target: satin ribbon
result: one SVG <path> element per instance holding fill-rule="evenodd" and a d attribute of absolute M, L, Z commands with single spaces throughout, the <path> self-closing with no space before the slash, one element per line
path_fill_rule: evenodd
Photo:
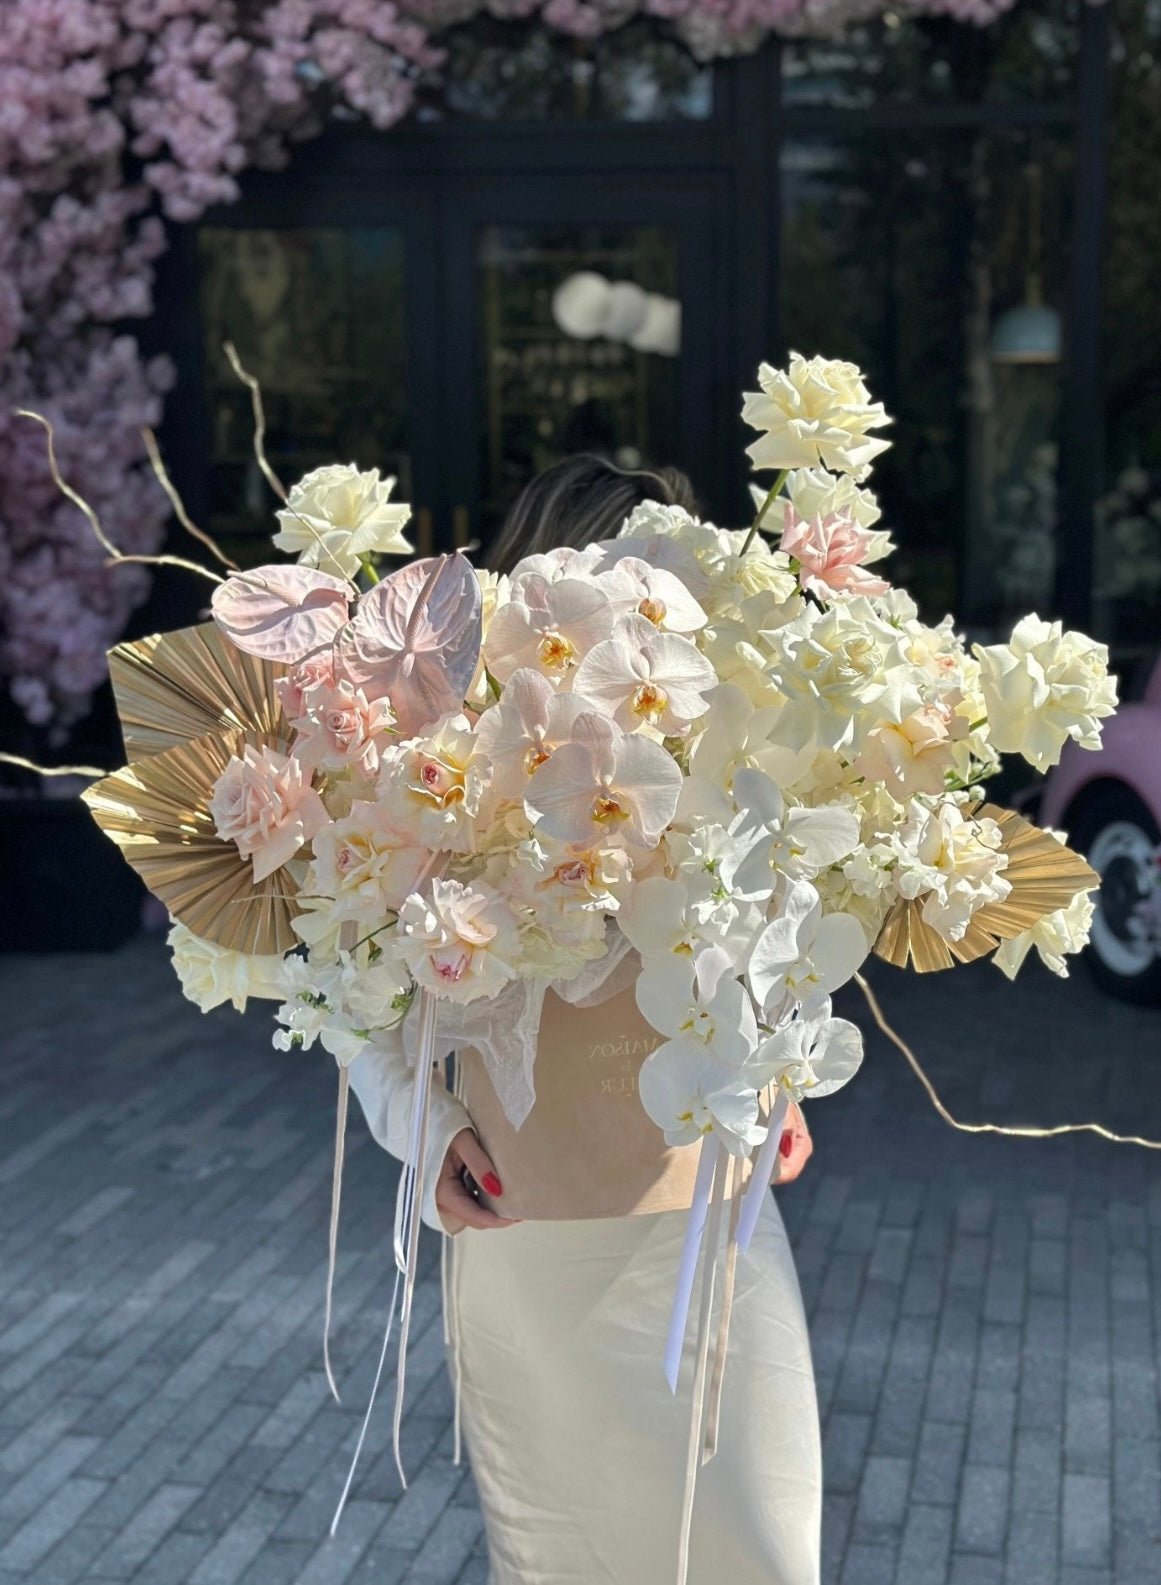
<path fill-rule="evenodd" d="M 677 1279 L 664 1358 L 665 1374 L 672 1392 L 676 1393 L 681 1360 L 698 1259 L 706 1224 L 718 1152 L 722 1148 L 713 1136 L 706 1134 L 702 1139 L 692 1201 L 687 1220 L 682 1253 Z"/>
<path fill-rule="evenodd" d="M 744 1254 L 748 1249 L 779 1159 L 778 1152 L 789 1104 L 789 1096 L 786 1090 L 779 1089 L 769 1120 L 767 1136 L 760 1149 L 749 1184 L 746 1191 L 737 1230 L 737 1245 Z"/>
<path fill-rule="evenodd" d="M 325 1294 L 323 1351 L 326 1378 L 336 1402 L 342 1403 L 334 1376 L 330 1352 L 330 1336 L 333 1308 L 333 1294 L 336 1269 L 342 1181 L 349 1098 L 349 1075 L 347 1067 L 340 1065 L 336 1118 L 336 1127 L 332 1179 L 331 1206 L 328 1245 L 328 1262 Z"/>

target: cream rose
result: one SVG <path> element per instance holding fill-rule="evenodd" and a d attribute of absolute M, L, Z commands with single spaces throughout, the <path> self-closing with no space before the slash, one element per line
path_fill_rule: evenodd
<path fill-rule="evenodd" d="M 291 487 L 286 507 L 277 513 L 280 529 L 272 541 L 280 548 L 298 555 L 299 562 L 348 577 L 358 569 L 361 558 L 374 554 L 409 555 L 414 548 L 401 533 L 410 516 L 410 506 L 389 501 L 396 479 L 380 479 L 378 469 L 361 472 L 354 464 L 322 466 L 308 474 Z"/>
<path fill-rule="evenodd" d="M 299 761 L 264 746 L 260 751 L 247 744 L 242 757 L 234 756 L 215 784 L 208 808 L 220 838 L 235 843 L 242 857 L 251 859 L 255 883 L 262 881 L 287 862 L 328 823 L 328 813 Z"/>
<path fill-rule="evenodd" d="M 1060 621 L 1049 623 L 1032 614 L 1019 621 L 1008 644 L 974 647 L 987 714 L 989 742 L 1000 753 L 1019 753 L 1041 772 L 1058 762 L 1064 744 L 1071 739 L 1092 750 L 1100 745 L 1100 721 L 1113 714 L 1117 701 L 1116 681 L 1108 673 L 1108 647 L 1074 631 L 1063 631 Z"/>
<path fill-rule="evenodd" d="M 517 919 L 504 897 L 485 883 L 466 885 L 454 880 L 434 879 L 430 899 L 414 893 L 407 899 L 399 913 L 399 952 L 418 984 L 445 998 L 462 1003 L 496 994 L 515 974 L 513 963 L 519 949 Z"/>
<path fill-rule="evenodd" d="M 872 403 L 860 371 L 855 364 L 792 353 L 788 370 L 777 370 L 763 363 L 757 372 L 761 391 L 746 393 L 742 415 L 745 422 L 764 433 L 747 449 L 755 469 L 795 469 L 820 465 L 834 472 L 863 477 L 874 458 L 889 447 L 890 442 L 872 437 L 868 432 L 891 422 L 881 403 Z"/>
<path fill-rule="evenodd" d="M 253 955 L 226 948 L 197 936 L 181 923 L 175 922 L 166 939 L 172 954 L 173 966 L 181 984 L 184 995 L 204 1013 L 228 1001 L 240 1012 L 244 1011 L 249 997 L 281 1000 L 284 995 L 284 960 L 281 955 Z"/>

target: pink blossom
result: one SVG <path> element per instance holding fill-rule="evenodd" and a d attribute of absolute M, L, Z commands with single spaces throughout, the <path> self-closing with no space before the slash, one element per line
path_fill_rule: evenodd
<path fill-rule="evenodd" d="M 791 506 L 787 506 L 781 549 L 800 563 L 799 578 L 803 588 L 821 599 L 844 595 L 868 595 L 885 593 L 891 585 L 865 571 L 861 564 L 873 554 L 882 536 L 860 527 L 849 514 L 835 513 L 806 520 L 798 517 Z"/>

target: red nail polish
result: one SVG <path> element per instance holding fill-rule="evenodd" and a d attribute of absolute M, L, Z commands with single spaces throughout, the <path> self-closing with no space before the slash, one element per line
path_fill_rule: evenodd
<path fill-rule="evenodd" d="M 480 1180 L 483 1188 L 490 1196 L 497 1197 L 502 1195 L 502 1186 L 500 1180 L 494 1172 L 487 1172 Z"/>
<path fill-rule="evenodd" d="M 794 1137 L 793 1132 L 788 1130 L 783 1133 L 779 1145 L 779 1152 L 782 1158 L 786 1159 L 791 1155 L 794 1143 Z"/>

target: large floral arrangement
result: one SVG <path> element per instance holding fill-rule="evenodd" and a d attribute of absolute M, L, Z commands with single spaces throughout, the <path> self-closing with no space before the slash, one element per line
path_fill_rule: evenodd
<path fill-rule="evenodd" d="M 771 1176 L 785 1107 L 847 1083 L 862 1061 L 861 1033 L 830 1002 L 872 952 L 928 970 L 1000 950 L 1008 974 L 1034 948 L 1057 973 L 1086 937 L 1096 876 L 1056 838 L 982 802 L 982 782 L 1010 752 L 1044 770 L 1070 740 L 1093 748 L 1116 702 L 1103 645 L 1030 615 L 1005 643 L 967 649 L 949 619 L 931 627 L 879 569 L 892 547 L 867 480 L 889 420 L 853 365 L 795 356 L 782 372 L 764 365 L 744 406 L 754 470 L 774 475 L 749 530 L 723 529 L 670 505 L 642 504 L 612 540 L 525 557 L 508 579 L 475 570 L 463 555 L 415 561 L 378 581 L 376 556 L 410 550 L 389 482 L 350 466 L 318 469 L 287 492 L 276 541 L 299 559 L 228 576 L 213 592 L 214 627 L 148 640 L 114 653 L 114 681 L 132 764 L 86 794 L 96 817 L 177 918 L 170 942 L 185 992 L 204 1009 L 261 995 L 278 1001 L 276 1045 L 329 1050 L 343 1073 L 369 1043 L 408 1050 L 416 1073 L 395 1245 L 401 1272 L 414 1276 L 426 1110 L 437 1039 L 474 1041 L 489 1019 L 503 1029 L 489 1068 L 510 1120 L 519 1128 L 535 1098 L 539 1009 L 547 987 L 594 986 L 628 961 L 640 1010 L 661 1039 L 639 1069 L 639 1099 L 668 1144 L 701 1150 L 665 1365 L 675 1387 L 703 1228 L 716 1241 L 731 1163 L 758 1153 L 734 1234 L 744 1248 Z M 703 1289 L 698 1350 L 704 1361 L 709 1310 Z"/>
<path fill-rule="evenodd" d="M 29 721 L 61 734 L 83 715 L 103 671 L 103 653 L 148 588 L 143 566 L 107 566 L 72 507 L 54 499 L 35 435 L 11 416 L 13 408 L 36 407 L 54 419 L 63 465 L 106 518 L 117 542 L 131 554 L 156 550 L 164 535 L 165 503 L 148 478 L 140 428 L 157 423 L 170 372 L 164 359 L 145 359 L 124 324 L 153 311 L 153 267 L 166 242 L 161 220 L 194 222 L 210 204 L 234 201 L 245 167 L 281 163 L 292 140 L 313 135 L 336 113 L 387 129 L 407 113 L 420 80 L 440 70 L 439 30 L 483 9 L 472 0 L 224 0 L 6 0 L 0 32 L 0 505 L 0 672 Z M 827 31 L 882 11 L 881 0 L 515 0 L 493 0 L 489 9 L 587 37 L 615 27 L 640 11 L 677 30 L 705 57 L 754 47 L 768 32 Z M 982 24 L 1001 14 L 1012 0 L 905 0 L 896 13 L 946 15 Z"/>

